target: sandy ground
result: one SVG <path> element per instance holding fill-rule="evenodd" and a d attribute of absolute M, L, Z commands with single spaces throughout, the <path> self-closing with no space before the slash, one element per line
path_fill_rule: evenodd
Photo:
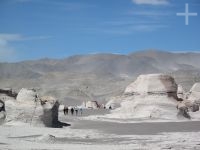
<path fill-rule="evenodd" d="M 92 112 L 93 114 L 104 113 L 108 113 L 108 111 L 94 112 L 90 110 L 84 112 L 83 116 L 73 116 L 69 115 L 65 116 L 61 113 L 60 116 L 60 120 L 64 121 L 71 124 L 71 126 L 60 129 L 40 127 L 34 127 L 29 124 L 23 124 L 19 122 L 16 122 L 0 126 L 0 150 L 42 150 L 46 149 L 55 150 L 60 150 L 73 149 L 77 150 L 81 149 L 88 150 L 99 150 L 103 149 L 116 150 L 158 150 L 166 149 L 181 150 L 200 150 L 200 122 L 196 121 L 184 122 L 159 122 L 137 123 L 125 123 L 102 121 L 97 121 L 85 120 L 84 117 L 88 115 Z"/>
<path fill-rule="evenodd" d="M 184 122 L 166 122 L 140 123 L 119 123 L 100 121 L 77 121 L 72 127 L 72 128 L 77 129 L 94 129 L 99 130 L 106 133 L 122 135 L 147 135 L 145 134 L 151 135 L 158 134 L 164 132 L 196 132 L 200 131 L 200 121 Z"/>

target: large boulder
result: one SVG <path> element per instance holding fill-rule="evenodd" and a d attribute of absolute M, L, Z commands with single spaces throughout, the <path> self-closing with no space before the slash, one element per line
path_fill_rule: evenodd
<path fill-rule="evenodd" d="M 88 102 L 83 102 L 82 106 L 86 108 L 95 109 L 99 108 L 99 105 L 97 101 L 86 101 Z"/>
<path fill-rule="evenodd" d="M 40 98 L 41 105 L 43 108 L 43 113 L 41 117 L 41 119 L 46 127 L 52 127 L 59 128 L 65 126 L 69 126 L 69 124 L 63 123 L 58 120 L 59 106 L 60 105 L 58 101 L 58 99 L 57 101 L 54 97 L 48 96 L 44 96 Z"/>
<path fill-rule="evenodd" d="M 6 120 L 6 124 L 10 125 L 21 124 L 25 124 L 23 123 L 29 124 L 35 126 L 57 127 L 61 127 L 69 125 L 69 124 L 59 122 L 58 120 L 58 116 L 59 102 L 54 98 L 50 96 L 39 97 L 35 90 L 33 89 L 28 89 L 22 88 L 24 89 L 21 89 L 17 97 L 17 100 L 7 100 L 5 101 L 7 108 L 6 106 L 7 113 Z M 0 108 L 1 106 L 3 111 L 4 109 L 2 108 L 5 108 L 3 104 L 4 103 L 0 103 Z"/>
<path fill-rule="evenodd" d="M 196 83 L 195 83 L 190 90 L 189 95 L 188 93 L 187 99 L 193 102 L 200 103 L 200 82 Z"/>
<path fill-rule="evenodd" d="M 35 89 L 30 89 L 22 88 L 18 94 L 16 99 L 17 101 L 25 104 L 25 103 L 28 104 L 33 104 L 34 105 L 36 100 L 38 96 Z"/>
<path fill-rule="evenodd" d="M 191 119 L 191 117 L 189 113 L 188 114 L 189 110 L 187 104 L 188 103 L 180 102 L 177 106 L 178 111 L 177 116 L 177 117 L 181 119 L 184 118 Z"/>
<path fill-rule="evenodd" d="M 177 97 L 180 99 L 184 100 L 185 98 L 185 92 L 182 86 L 180 85 L 178 85 L 177 93 Z"/>
<path fill-rule="evenodd" d="M 189 111 L 194 112 L 199 111 L 199 105 L 196 103 L 189 100 L 184 100 L 180 103 L 187 107 Z"/>
<path fill-rule="evenodd" d="M 153 94 L 166 94 L 169 96 L 177 97 L 177 85 L 173 77 L 169 76 L 170 75 L 158 74 L 150 74 L 148 75 L 141 75 L 137 78 L 135 82 L 132 83 L 126 88 L 124 93 L 127 95 L 136 95 Z"/>
<path fill-rule="evenodd" d="M 161 74 L 149 74 L 147 75 L 141 75 L 137 78 L 135 82 L 131 83 L 125 90 L 124 94 L 121 98 L 121 107 L 117 108 L 117 109 L 112 111 L 111 115 L 107 115 L 108 117 L 117 118 L 122 118 L 127 119 L 125 118 L 136 119 L 176 119 L 177 110 L 176 107 L 178 98 L 177 97 L 177 85 L 172 76 Z"/>
<path fill-rule="evenodd" d="M 6 117 L 5 107 L 5 103 L 1 100 L 0 101 L 0 125 L 3 123 Z"/>

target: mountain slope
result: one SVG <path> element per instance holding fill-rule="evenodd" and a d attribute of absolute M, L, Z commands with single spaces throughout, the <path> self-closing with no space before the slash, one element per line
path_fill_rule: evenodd
<path fill-rule="evenodd" d="M 63 59 L 47 59 L 49 58 L 33 61 L 26 61 L 15 63 L 0 63 L 0 87 L 11 87 L 18 90 L 23 87 L 33 87 L 40 89 L 41 93 L 55 96 L 64 101 L 69 97 L 80 100 L 81 99 L 78 95 L 81 90 L 82 95 L 92 95 L 93 99 L 100 100 L 105 100 L 111 96 L 119 95 L 129 83 L 133 81 L 139 74 L 160 73 L 166 73 L 174 76 L 177 82 L 183 85 L 183 87 L 187 90 L 191 87 L 193 83 L 200 80 L 200 53 L 174 53 L 151 50 L 149 51 L 142 51 L 133 53 L 128 55 L 106 54 L 84 55 L 79 55 L 70 57 Z M 82 99 L 89 99 L 87 96 Z M 77 91 L 77 93 L 73 92 Z"/>

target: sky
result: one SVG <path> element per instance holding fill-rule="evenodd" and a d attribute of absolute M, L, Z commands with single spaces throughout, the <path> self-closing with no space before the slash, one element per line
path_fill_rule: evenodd
<path fill-rule="evenodd" d="M 32 60 L 44 58 L 63 58 L 75 55 L 81 55 L 101 53 L 105 53 L 128 54 L 136 51 L 152 49 L 175 52 L 200 52 L 200 0 L 0 0 L 0 62 L 13 62 L 27 60 Z M 189 25 L 185 25 L 185 16 L 177 16 L 177 13 L 181 13 L 185 12 L 185 4 L 188 3 L 190 13 L 197 13 L 197 16 L 189 16 Z"/>

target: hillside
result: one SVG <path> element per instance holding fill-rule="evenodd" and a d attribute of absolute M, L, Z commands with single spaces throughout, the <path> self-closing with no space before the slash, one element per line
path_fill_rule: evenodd
<path fill-rule="evenodd" d="M 150 50 L 148 51 L 141 51 L 129 54 L 130 55 L 106 54 L 82 55 L 73 56 L 63 59 L 44 59 L 32 61 L 26 61 L 15 63 L 0 63 L 0 88 L 11 87 L 18 90 L 23 87 L 40 89 L 40 92 L 44 94 L 49 94 L 57 97 L 62 101 L 72 103 L 76 101 L 80 103 L 84 100 L 93 99 L 103 101 L 112 96 L 120 95 L 128 84 L 135 80 L 136 77 L 141 74 L 158 73 L 166 73 L 172 75 L 178 83 L 182 85 L 184 89 L 188 90 L 194 83 L 200 80 L 200 53 L 173 53 L 161 51 Z"/>

